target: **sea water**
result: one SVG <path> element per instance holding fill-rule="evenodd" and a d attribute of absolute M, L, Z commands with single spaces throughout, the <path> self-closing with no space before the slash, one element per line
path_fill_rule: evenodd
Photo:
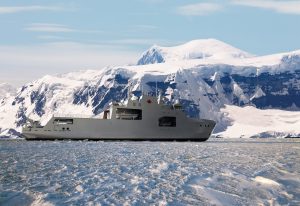
<path fill-rule="evenodd" d="M 117 142 L 59 141 L 0 141 L 0 205 L 133 205 L 167 205 L 260 205 L 300 205 L 300 139 L 211 139 L 206 142 Z"/>

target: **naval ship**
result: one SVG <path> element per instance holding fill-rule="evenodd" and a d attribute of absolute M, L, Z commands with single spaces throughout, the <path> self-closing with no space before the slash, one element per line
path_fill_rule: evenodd
<path fill-rule="evenodd" d="M 82 140 L 86 139 L 91 140 L 154 140 L 168 141 L 170 140 L 179 141 L 206 141 L 210 136 L 216 124 L 214 121 L 205 119 L 194 119 L 186 116 L 180 104 L 168 105 L 159 97 L 147 95 L 144 95 L 139 98 L 130 98 L 125 102 L 121 103 L 113 102 L 109 105 L 108 109 L 104 110 L 102 118 L 66 117 L 53 116 L 43 127 L 38 121 L 34 121 L 29 119 L 23 128 L 22 133 L 26 140 Z"/>

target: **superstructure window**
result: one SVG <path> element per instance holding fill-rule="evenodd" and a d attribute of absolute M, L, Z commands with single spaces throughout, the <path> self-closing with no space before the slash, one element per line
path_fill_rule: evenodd
<path fill-rule="evenodd" d="M 159 126 L 162 127 L 176 127 L 176 117 L 164 116 L 166 117 L 163 117 L 159 118 Z"/>
<path fill-rule="evenodd" d="M 54 124 L 60 125 L 73 124 L 73 119 L 55 119 L 54 122 Z"/>
<path fill-rule="evenodd" d="M 142 110 L 140 109 L 133 109 L 121 108 L 117 108 L 116 113 L 116 119 L 129 120 L 141 120 L 142 118 Z"/>

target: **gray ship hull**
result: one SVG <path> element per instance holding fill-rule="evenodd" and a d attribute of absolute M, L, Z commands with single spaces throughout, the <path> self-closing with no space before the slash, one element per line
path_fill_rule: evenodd
<path fill-rule="evenodd" d="M 183 141 L 187 140 L 198 141 L 204 141 L 209 138 L 215 126 L 215 122 L 211 120 L 201 119 L 200 120 L 187 117 L 182 110 L 159 103 L 156 98 L 147 96 L 139 101 L 130 101 L 125 105 L 113 104 L 104 114 L 104 119 L 94 118 L 83 118 L 61 117 L 52 117 L 45 126 L 41 126 L 36 122 L 32 122 L 24 127 L 22 133 L 27 140 L 59 140 L 64 139 L 81 140 L 85 139 L 94 140 L 160 140 L 166 141 L 171 140 Z"/>
<path fill-rule="evenodd" d="M 90 119 L 86 118 L 73 118 L 73 125 L 59 125 L 59 126 L 51 124 L 47 125 L 42 128 L 32 128 L 28 130 L 23 129 L 23 134 L 27 140 L 47 140 L 64 139 L 81 140 L 85 139 L 96 140 L 179 140 L 183 140 L 204 141 L 208 139 L 214 127 L 215 123 L 209 120 L 197 121 L 197 120 L 186 122 L 183 125 L 178 122 L 178 126 L 174 127 L 159 127 L 158 124 L 151 124 L 143 122 L 139 122 L 135 121 L 134 124 L 130 121 L 114 120 Z M 54 117 L 51 122 L 54 122 Z"/>

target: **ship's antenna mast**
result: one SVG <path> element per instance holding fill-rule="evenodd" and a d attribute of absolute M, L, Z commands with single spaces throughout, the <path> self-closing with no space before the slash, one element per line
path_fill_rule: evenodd
<path fill-rule="evenodd" d="M 157 97 L 157 79 L 156 81 L 156 99 Z"/>
<path fill-rule="evenodd" d="M 143 89 L 143 85 L 141 85 L 141 89 L 142 95 L 144 94 Z M 142 84 L 142 83 L 141 82 L 141 84 Z"/>
<path fill-rule="evenodd" d="M 130 91 L 131 83 L 130 81 L 128 88 L 128 92 L 127 96 L 129 97 L 127 97 L 129 101 L 130 97 Z"/>
<path fill-rule="evenodd" d="M 127 97 L 129 100 L 129 87 L 128 85 Z"/>

